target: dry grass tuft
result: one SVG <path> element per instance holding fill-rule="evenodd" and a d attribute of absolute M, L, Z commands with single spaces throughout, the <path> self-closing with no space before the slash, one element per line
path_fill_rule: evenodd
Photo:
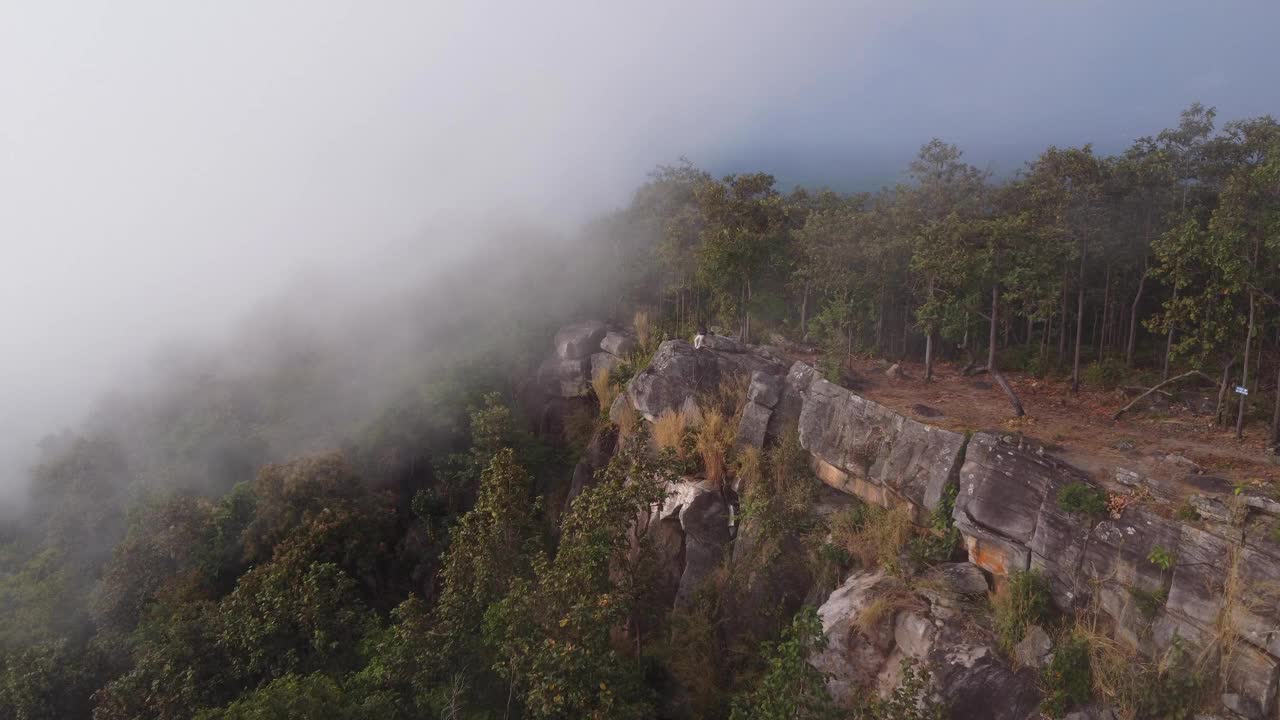
<path fill-rule="evenodd" d="M 678 457 L 684 460 L 685 452 L 683 440 L 690 424 L 688 416 L 683 410 L 668 409 L 661 414 L 653 424 L 653 440 L 657 448 L 661 450 L 670 448 L 674 450 Z"/>
<path fill-rule="evenodd" d="M 750 382 L 749 377 L 744 374 L 734 372 L 725 374 L 716 388 L 706 394 L 702 399 L 702 406 L 722 413 L 736 425 L 745 403 Z"/>
<path fill-rule="evenodd" d="M 617 417 L 613 419 L 618 428 L 618 442 L 622 443 L 634 433 L 638 419 L 637 414 L 631 402 L 627 401 L 622 403 Z"/>
<path fill-rule="evenodd" d="M 698 432 L 696 447 L 703 463 L 706 479 L 716 486 L 721 486 L 726 478 L 730 452 L 735 438 L 734 428 L 726 417 L 718 410 L 713 408 L 703 412 L 702 424 Z"/>
<path fill-rule="evenodd" d="M 637 340 L 640 347 L 646 349 L 650 347 L 650 343 L 653 338 L 653 330 L 654 330 L 648 310 L 638 310 L 633 317 L 633 325 Z"/>
<path fill-rule="evenodd" d="M 746 446 L 734 454 L 734 465 L 736 481 L 736 486 L 742 494 L 761 492 L 761 485 L 763 481 L 764 455 L 762 449 L 754 446 Z"/>
<path fill-rule="evenodd" d="M 601 368 L 593 375 L 591 384 L 597 398 L 602 413 L 607 413 L 619 392 L 619 388 L 610 381 L 609 373 L 606 369 Z"/>
<path fill-rule="evenodd" d="M 898 572 L 898 557 L 913 535 L 914 527 L 909 514 L 905 507 L 888 510 L 875 506 L 860 506 L 831 518 L 832 544 L 842 548 L 865 567 L 882 567 L 891 572 Z"/>
<path fill-rule="evenodd" d="M 865 635 L 870 636 L 882 621 L 892 622 L 899 611 L 911 609 L 920 610 L 925 610 L 923 601 L 904 587 L 895 586 L 871 601 L 860 611 L 854 622 L 855 626 Z"/>

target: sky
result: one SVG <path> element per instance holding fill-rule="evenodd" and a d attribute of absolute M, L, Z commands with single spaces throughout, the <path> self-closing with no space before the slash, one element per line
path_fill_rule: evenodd
<path fill-rule="evenodd" d="M 1178 110 L 1197 100 L 1217 107 L 1224 119 L 1280 112 L 1280 56 L 1271 43 L 1280 9 L 1275 2 L 1028 2 L 586 1 L 428 3 L 397 0 L 154 0 L 0 0 L 0 472 L 47 431 L 75 422 L 91 401 L 166 342 L 214 337 L 310 273 L 349 272 L 352 293 L 378 283 L 387 247 L 432 259 L 465 256 L 486 222 L 534 223 L 565 232 L 594 213 L 621 205 L 650 168 L 685 156 L 716 173 L 764 169 L 781 181 L 860 191 L 896 181 L 915 149 L 935 135 L 961 146 L 972 163 L 1009 173 L 1047 145 L 1091 143 L 1110 151 L 1176 122 Z"/>

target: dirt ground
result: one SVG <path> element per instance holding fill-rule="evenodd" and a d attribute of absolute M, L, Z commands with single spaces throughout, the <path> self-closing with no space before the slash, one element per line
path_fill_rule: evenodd
<path fill-rule="evenodd" d="M 1070 393 L 1069 381 L 1037 378 L 1023 373 L 1005 373 L 1022 402 L 1027 415 L 1016 419 L 1007 398 L 987 375 L 963 376 L 958 365 L 937 364 L 932 384 L 923 382 L 923 364 L 904 361 L 899 378 L 885 374 L 889 364 L 882 360 L 856 359 L 844 383 L 857 393 L 923 422 L 958 431 L 997 430 L 1011 434 L 1021 433 L 1030 441 L 1086 472 L 1103 485 L 1115 487 L 1116 468 L 1125 468 L 1149 477 L 1169 500 L 1195 492 L 1229 492 L 1237 485 L 1263 486 L 1267 495 L 1280 490 L 1280 467 L 1266 447 L 1269 425 L 1260 421 L 1246 426 L 1244 440 L 1234 438 L 1234 429 L 1214 428 L 1211 414 L 1194 413 L 1187 403 L 1211 408 L 1218 388 L 1188 381 L 1173 400 L 1162 397 L 1154 407 L 1149 406 L 1150 397 L 1117 421 L 1110 416 L 1138 394 L 1120 389 L 1109 391 L 1083 388 L 1077 397 Z"/>

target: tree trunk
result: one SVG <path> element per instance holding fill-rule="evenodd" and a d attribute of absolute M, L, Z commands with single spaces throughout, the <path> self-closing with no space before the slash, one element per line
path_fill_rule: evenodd
<path fill-rule="evenodd" d="M 1168 377 L 1171 350 L 1174 337 L 1174 328 L 1171 322 L 1167 334 L 1165 350 L 1162 363 L 1162 380 Z M 1176 301 L 1178 296 L 1178 287 L 1175 283 L 1173 294 L 1173 300 Z"/>
<path fill-rule="evenodd" d="M 1069 277 L 1067 268 L 1064 265 L 1061 302 L 1061 315 L 1062 319 L 1060 323 L 1058 344 L 1057 361 L 1057 366 L 1061 366 L 1064 361 L 1066 349 L 1066 335 L 1068 304 L 1068 281 Z"/>
<path fill-rule="evenodd" d="M 1004 375 L 996 367 L 992 366 L 988 368 L 990 374 L 1004 393 L 1011 404 L 1016 417 L 1021 417 L 1025 415 L 1024 409 L 1017 395 L 1007 381 Z"/>
<path fill-rule="evenodd" d="M 1199 371 L 1193 370 L 1168 380 L 1165 380 L 1144 392 L 1122 408 L 1112 415 L 1113 420 L 1117 420 L 1132 407 L 1141 400 L 1151 394 L 1157 391 L 1164 386 L 1185 378 L 1193 376 L 1198 376 L 1208 380 L 1209 378 Z"/>
<path fill-rule="evenodd" d="M 1111 276 L 1111 263 L 1107 261 L 1106 266 L 1104 292 L 1104 298 L 1102 308 L 1102 328 L 1101 337 L 1098 348 L 1098 363 L 1103 362 L 1108 337 L 1109 323 Z"/>
<path fill-rule="evenodd" d="M 1215 406 L 1214 422 L 1216 426 L 1224 425 L 1223 407 L 1227 391 L 1229 384 L 1230 372 L 1237 359 L 1233 357 L 1224 365 L 1219 386 L 1219 391 Z"/>
<path fill-rule="evenodd" d="M 1083 330 L 1084 296 L 1085 296 L 1084 275 L 1087 252 L 1087 241 L 1081 240 L 1081 257 L 1078 281 L 1076 327 L 1071 391 L 1073 395 L 1079 393 L 1080 377 L 1080 359 Z"/>
<path fill-rule="evenodd" d="M 1248 385 L 1250 362 L 1250 350 L 1254 332 L 1255 312 L 1256 302 L 1254 294 L 1251 290 L 1249 296 L 1249 307 L 1248 326 L 1243 357 L 1241 386 L 1247 389 Z M 1241 439 L 1248 397 L 1242 394 L 1238 400 L 1238 407 L 1236 423 L 1236 439 Z"/>
<path fill-rule="evenodd" d="M 1274 448 L 1280 441 L 1280 366 L 1277 366 L 1277 376 L 1273 417 L 1271 427 L 1269 444 Z"/>
<path fill-rule="evenodd" d="M 999 293 L 998 284 L 994 283 L 991 290 L 991 306 L 989 332 L 989 339 L 987 364 L 989 371 L 994 371 L 996 367 L 997 333 L 998 321 L 998 307 Z"/>
<path fill-rule="evenodd" d="M 1130 315 L 1128 332 L 1128 336 L 1126 342 L 1126 365 L 1131 368 L 1133 364 L 1133 358 L 1135 349 L 1136 337 L 1137 317 L 1139 305 L 1141 300 L 1145 285 L 1145 281 L 1149 272 L 1144 258 L 1144 269 L 1140 279 L 1136 293 L 1130 309 Z"/>
<path fill-rule="evenodd" d="M 933 367 L 933 337 L 934 333 L 931 321 L 926 330 L 924 364 L 924 380 L 927 384 L 932 381 Z M 934 279 L 931 275 L 928 280 L 928 295 L 931 300 L 934 292 Z"/>
<path fill-rule="evenodd" d="M 800 314 L 800 339 L 803 343 L 807 337 L 807 312 L 810 293 L 810 282 L 804 284 Z"/>

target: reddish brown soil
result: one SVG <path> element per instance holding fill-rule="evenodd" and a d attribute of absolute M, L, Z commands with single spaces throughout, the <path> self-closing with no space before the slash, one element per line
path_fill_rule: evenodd
<path fill-rule="evenodd" d="M 1214 427 L 1211 417 L 1194 413 L 1183 404 L 1174 401 L 1161 408 L 1134 409 L 1117 421 L 1110 416 L 1134 397 L 1123 390 L 1105 391 L 1082 388 L 1078 397 L 1071 394 L 1068 380 L 1042 379 L 1020 373 L 1005 374 L 1023 403 L 1027 415 L 1016 419 L 1007 398 L 987 375 L 963 376 L 957 366 L 942 364 L 935 367 L 934 382 L 924 383 L 922 363 L 902 362 L 905 377 L 889 378 L 884 360 L 858 359 L 851 366 L 851 387 L 860 394 L 918 420 L 958 431 L 997 430 L 1012 434 L 1021 433 L 1054 455 L 1090 473 L 1096 480 L 1111 486 L 1117 467 L 1133 470 L 1157 482 L 1166 495 L 1173 497 L 1197 491 L 1227 491 L 1239 484 L 1267 486 L 1273 493 L 1280 485 L 1280 465 L 1274 464 L 1266 450 L 1267 424 L 1258 422 L 1246 427 L 1244 440 L 1235 440 L 1234 431 Z M 1216 397 L 1216 388 L 1201 388 L 1195 395 Z M 942 416 L 930 417 L 917 404 L 942 412 Z M 1168 455 L 1189 459 L 1196 467 Z"/>

